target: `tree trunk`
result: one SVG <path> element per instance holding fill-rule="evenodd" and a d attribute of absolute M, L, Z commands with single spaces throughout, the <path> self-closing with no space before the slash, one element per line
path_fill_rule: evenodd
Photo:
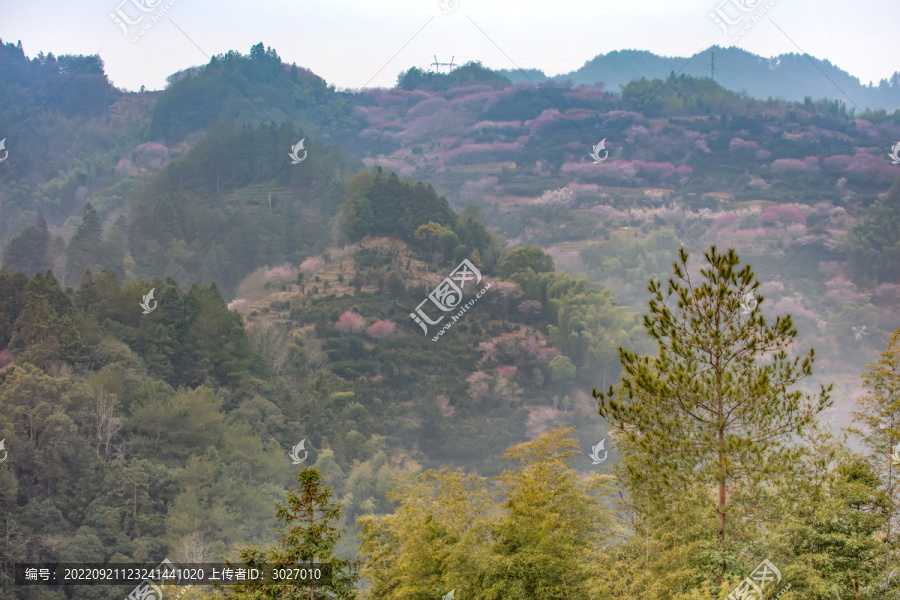
<path fill-rule="evenodd" d="M 717 535 L 720 551 L 724 554 L 726 548 L 725 541 L 726 518 L 725 509 L 727 496 L 726 495 L 726 479 L 727 475 L 726 458 L 725 454 L 721 450 L 724 446 L 724 431 L 721 427 L 718 432 L 719 452 L 719 473 L 720 479 L 719 483 L 717 512 L 718 514 L 718 526 Z M 727 566 L 723 557 L 722 568 L 723 577 Z"/>

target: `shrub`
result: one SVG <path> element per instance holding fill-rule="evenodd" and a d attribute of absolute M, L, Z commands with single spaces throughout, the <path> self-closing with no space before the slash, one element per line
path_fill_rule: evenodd
<path fill-rule="evenodd" d="M 573 381 L 576 373 L 576 368 L 569 358 L 560 355 L 555 357 L 550 361 L 549 365 L 551 381 L 555 383 L 564 383 Z"/>
<path fill-rule="evenodd" d="M 366 320 L 360 315 L 351 311 L 346 311 L 340 316 L 335 325 L 335 329 L 341 333 L 355 333 L 363 329 Z"/>
<path fill-rule="evenodd" d="M 392 321 L 379 321 L 371 325 L 367 330 L 368 336 L 373 339 L 380 340 L 388 337 L 394 333 L 395 325 Z"/>

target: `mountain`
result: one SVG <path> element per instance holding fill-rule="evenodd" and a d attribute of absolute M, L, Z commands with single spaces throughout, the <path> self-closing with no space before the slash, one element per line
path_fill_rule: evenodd
<path fill-rule="evenodd" d="M 262 43 L 172 75 L 166 91 L 125 93 L 110 88 L 98 61 L 73 74 L 72 59 L 27 60 L 18 45 L 0 46 L 0 92 L 19 97 L 30 110 L 2 114 L 9 153 L 0 168 L 0 599 L 114 600 L 130 593 L 113 587 L 15 590 L 12 565 L 35 560 L 50 563 L 203 563 L 221 558 L 275 564 L 257 551 L 277 539 L 276 515 L 294 523 L 280 533 L 292 560 L 328 555 L 338 532 L 314 516 L 317 498 L 331 495 L 342 507 L 327 519 L 347 531 L 333 550 L 362 558 L 363 599 L 476 598 L 695 600 L 724 597 L 766 555 L 795 587 L 783 598 L 887 598 L 896 556 L 889 495 L 897 493 L 891 464 L 900 344 L 900 318 L 900 163 L 900 111 L 857 111 L 840 100 L 761 100 L 727 89 L 711 79 L 665 68 L 611 90 L 554 79 L 519 84 L 474 62 L 446 75 L 407 70 L 394 88 L 341 93 L 301 66 L 287 65 Z M 864 455 L 828 434 L 829 423 L 845 424 L 856 400 L 873 432 Z M 874 396 L 861 401 L 860 375 L 887 345 L 883 364 L 871 372 Z M 297 587 L 225 594 L 230 599 L 307 595 Z M 834 385 L 834 407 L 813 397 L 818 383 Z M 172 598 L 209 600 L 197 585 Z M 67 75 L 75 94 L 51 99 Z M 298 140 L 305 140 L 303 162 L 288 157 Z M 285 493 L 295 472 L 304 493 Z"/>
<path fill-rule="evenodd" d="M 695 77 L 710 77 L 714 54 L 714 80 L 726 89 L 760 99 L 770 98 L 801 102 L 806 98 L 838 100 L 861 111 L 867 109 L 893 111 L 900 106 L 900 72 L 896 72 L 888 79 L 882 80 L 877 87 L 864 85 L 855 77 L 826 60 L 793 53 L 765 58 L 736 47 L 725 48 L 714 46 L 690 57 L 662 57 L 647 51 L 633 50 L 614 51 L 593 58 L 577 70 L 548 78 L 557 81 L 570 81 L 574 84 L 594 85 L 602 82 L 606 90 L 615 91 L 635 79 L 666 79 L 670 73 L 683 74 Z M 548 77 L 535 69 L 524 72 L 512 70 L 498 71 L 514 83 L 540 83 Z"/>

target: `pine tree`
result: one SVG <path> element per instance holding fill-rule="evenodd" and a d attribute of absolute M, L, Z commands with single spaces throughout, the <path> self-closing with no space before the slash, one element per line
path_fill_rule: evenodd
<path fill-rule="evenodd" d="M 884 541 L 884 555 L 880 558 L 888 563 L 897 558 L 898 530 L 894 525 L 897 518 L 897 504 L 900 487 L 897 476 L 898 466 L 893 458 L 895 447 L 900 448 L 900 328 L 892 334 L 880 361 L 867 366 L 867 371 L 862 376 L 862 382 L 868 391 L 857 403 L 860 409 L 850 413 L 856 427 L 850 428 L 871 451 L 870 463 L 882 479 L 882 491 L 893 501 L 888 504 L 888 517 L 885 522 Z"/>
<path fill-rule="evenodd" d="M 96 211 L 88 200 L 85 205 L 82 221 L 68 245 L 67 280 L 75 282 L 80 282 L 85 270 L 105 263 L 105 266 L 111 266 L 102 249 L 103 245 L 103 233 L 102 222 Z"/>
<path fill-rule="evenodd" d="M 3 266 L 12 271 L 21 271 L 30 277 L 39 272 L 45 271 L 49 268 L 48 251 L 51 236 L 45 218 L 41 214 L 37 226 L 30 226 L 8 242 L 3 253 Z"/>
<path fill-rule="evenodd" d="M 891 493 L 895 492 L 896 466 L 891 459 L 894 446 L 900 443 L 900 328 L 892 334 L 880 361 L 867 366 L 867 372 L 862 375 L 862 382 L 868 391 L 857 403 L 861 410 L 851 412 L 853 422 L 863 427 L 851 429 L 874 454 L 877 461 L 884 469 L 884 474 Z"/>
<path fill-rule="evenodd" d="M 759 284 L 749 264 L 737 272 L 739 258 L 733 248 L 720 255 L 714 246 L 704 255 L 709 266 L 700 270 L 702 281 L 694 281 L 687 268 L 688 255 L 682 248 L 665 292 L 659 281 L 651 280 L 649 310 L 643 325 L 658 346 L 658 356 L 641 356 L 620 347 L 620 358 L 624 368 L 622 383 L 605 393 L 594 390 L 600 414 L 625 434 L 630 452 L 642 452 L 645 460 L 633 461 L 633 468 L 644 478 L 658 481 L 660 485 L 685 485 L 697 482 L 716 489 L 716 538 L 720 554 L 718 580 L 726 573 L 727 527 L 729 514 L 734 508 L 728 497 L 737 491 L 765 493 L 767 479 L 789 471 L 796 452 L 790 445 L 790 437 L 811 423 L 817 414 L 830 404 L 830 387 L 813 396 L 790 389 L 800 380 L 812 374 L 814 352 L 790 358 L 785 350 L 792 347 L 797 333 L 789 315 L 769 324 L 757 306 L 746 315 L 740 313 Z"/>
<path fill-rule="evenodd" d="M 341 516 L 341 505 L 330 502 L 332 488 L 323 484 L 318 469 L 304 467 L 295 478 L 300 487 L 286 491 L 286 504 L 277 503 L 276 515 L 285 526 L 276 529 L 281 535 L 279 545 L 264 550 L 252 545 L 240 549 L 240 559 L 247 568 L 308 566 L 311 562 L 331 574 L 322 585 L 285 585 L 269 583 L 223 586 L 226 597 L 235 599 L 308 600 L 327 598 L 356 599 L 354 586 L 359 577 L 356 571 L 357 565 L 354 561 L 335 555 L 334 548 L 344 531 L 335 527 Z"/>
<path fill-rule="evenodd" d="M 890 563 L 884 559 L 878 532 L 884 529 L 890 502 L 883 490 L 877 472 L 864 457 L 846 448 L 846 440 L 836 440 L 825 426 L 818 425 L 811 430 L 798 473 L 791 481 L 791 496 L 784 507 L 791 514 L 777 533 L 772 558 L 779 565 L 795 592 L 805 600 L 830 600 L 835 598 L 886 599 L 888 595 Z"/>

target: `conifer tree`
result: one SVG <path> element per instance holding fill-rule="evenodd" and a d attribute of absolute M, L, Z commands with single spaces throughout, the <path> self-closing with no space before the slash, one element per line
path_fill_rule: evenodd
<path fill-rule="evenodd" d="M 37 225 L 28 227 L 8 242 L 3 253 L 3 266 L 12 271 L 21 271 L 30 277 L 49 268 L 48 254 L 51 238 L 47 223 L 43 215 L 41 214 Z"/>
<path fill-rule="evenodd" d="M 621 431 L 628 441 L 626 452 L 642 452 L 645 459 L 631 462 L 637 476 L 666 485 L 684 485 L 696 482 L 715 490 L 716 538 L 720 556 L 719 580 L 725 573 L 729 514 L 734 508 L 729 496 L 742 488 L 762 495 L 775 476 L 790 471 L 796 452 L 790 444 L 792 434 L 799 433 L 830 403 L 830 387 L 813 396 L 791 388 L 800 380 L 812 374 L 814 353 L 789 357 L 797 333 L 789 315 L 769 323 L 759 309 L 765 298 L 752 298 L 759 284 L 749 264 L 738 271 L 739 257 L 732 248 L 722 255 L 714 246 L 704 255 L 708 265 L 700 271 L 702 279 L 697 282 L 688 269 L 688 254 L 682 249 L 666 289 L 656 279 L 650 282 L 649 314 L 644 317 L 645 328 L 658 347 L 658 356 L 642 356 L 620 347 L 620 358 L 624 368 L 622 382 L 607 392 L 592 391 L 599 404 L 599 413 Z"/>
<path fill-rule="evenodd" d="M 894 448 L 900 448 L 900 328 L 892 334 L 880 360 L 867 366 L 867 370 L 862 376 L 862 382 L 868 392 L 856 402 L 861 410 L 850 412 L 855 426 L 850 428 L 871 452 L 870 463 L 880 476 L 882 483 L 881 489 L 892 501 L 887 504 L 888 515 L 885 523 L 883 556 L 879 559 L 888 563 L 896 560 L 898 542 L 897 505 L 900 488 L 898 481 L 898 465 L 893 455 L 900 455 L 900 450 L 895 453 Z"/>
<path fill-rule="evenodd" d="M 878 532 L 884 529 L 889 501 L 883 490 L 877 472 L 865 458 L 846 447 L 846 440 L 836 440 L 825 425 L 817 424 L 808 435 L 801 468 L 791 480 L 792 493 L 783 506 L 791 515 L 779 529 L 770 550 L 773 562 L 777 563 L 797 596 L 806 600 L 830 600 L 836 598 L 884 599 L 891 598 L 889 594 L 891 565 L 884 553 Z"/>
<path fill-rule="evenodd" d="M 264 550 L 252 545 L 240 549 L 240 559 L 247 568 L 308 566 L 312 563 L 331 573 L 322 584 L 300 585 L 261 583 L 243 585 L 223 586 L 227 598 L 245 600 L 289 600 L 313 600 L 327 598 L 351 599 L 356 598 L 354 586 L 358 578 L 355 561 L 335 555 L 334 548 L 345 530 L 335 527 L 341 516 L 341 505 L 330 502 L 332 487 L 324 485 L 317 468 L 303 468 L 295 479 L 300 487 L 286 491 L 286 503 L 277 503 L 276 514 L 284 526 L 276 529 L 281 534 L 279 545 Z"/>
<path fill-rule="evenodd" d="M 900 328 L 892 335 L 879 361 L 867 366 L 867 370 L 862 376 L 862 382 L 868 391 L 857 403 L 861 410 L 850 412 L 855 424 L 863 427 L 850 430 L 861 437 L 862 441 L 874 454 L 876 458 L 885 468 L 885 474 L 889 485 L 893 487 L 897 469 L 891 458 L 894 446 L 900 442 Z"/>

